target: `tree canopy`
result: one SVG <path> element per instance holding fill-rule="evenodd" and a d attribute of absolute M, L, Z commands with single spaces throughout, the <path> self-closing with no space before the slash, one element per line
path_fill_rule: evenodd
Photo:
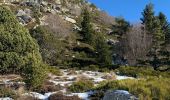
<path fill-rule="evenodd" d="M 43 65 L 41 56 L 39 52 L 39 47 L 35 40 L 31 37 L 27 29 L 26 29 L 21 25 L 19 23 L 13 13 L 6 7 L 1 6 L 0 9 L 0 73 L 3 74 L 12 73 L 16 74 L 20 74 L 24 79 L 27 85 L 33 87 L 31 88 L 35 88 L 40 87 L 44 79 L 45 71 L 44 65 Z"/>

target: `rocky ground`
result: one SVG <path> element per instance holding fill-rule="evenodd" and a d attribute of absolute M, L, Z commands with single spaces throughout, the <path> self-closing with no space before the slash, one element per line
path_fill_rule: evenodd
<path fill-rule="evenodd" d="M 49 96 L 55 93 L 59 93 L 58 92 L 62 93 L 67 96 L 77 96 L 82 99 L 85 100 L 89 100 L 88 98 L 92 93 L 93 95 L 93 91 L 90 91 L 82 93 L 76 93 L 68 92 L 67 89 L 68 86 L 72 85 L 72 83 L 80 80 L 93 80 L 91 81 L 95 84 L 93 85 L 96 86 L 101 82 L 107 80 L 117 80 L 130 79 L 134 79 L 133 77 L 121 76 L 117 75 L 113 72 L 105 72 L 89 71 L 77 70 L 79 71 L 71 70 L 61 70 L 62 75 L 60 76 L 58 76 L 50 74 L 48 75 L 48 79 L 46 83 L 46 88 L 47 86 L 51 86 L 52 89 L 48 89 L 50 88 L 48 87 L 47 91 L 46 89 L 47 93 L 41 94 L 36 92 L 32 92 L 24 93 L 21 95 L 29 96 L 43 100 L 48 100 Z M 0 76 L 1 87 L 2 85 L 14 87 L 18 86 L 19 87 L 24 86 L 24 83 L 22 82 L 20 82 L 20 77 L 17 75 L 10 75 L 6 76 Z M 10 98 L 6 97 L 6 99 L 4 98 L 0 98 L 0 100 L 10 100 Z M 57 85 L 57 89 L 56 87 Z M 54 87 L 56 88 L 53 88 Z"/>

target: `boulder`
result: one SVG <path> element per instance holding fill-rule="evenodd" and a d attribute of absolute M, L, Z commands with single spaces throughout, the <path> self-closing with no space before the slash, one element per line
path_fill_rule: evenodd
<path fill-rule="evenodd" d="M 76 20 L 68 17 L 65 17 L 65 20 L 74 24 L 76 23 Z"/>
<path fill-rule="evenodd" d="M 32 17 L 27 15 L 24 15 L 20 17 L 25 21 L 23 22 L 28 23 L 32 21 Z"/>
<path fill-rule="evenodd" d="M 48 2 L 44 1 L 42 1 L 41 5 L 46 6 L 48 6 Z"/>
<path fill-rule="evenodd" d="M 59 5 L 61 5 L 61 1 L 59 0 L 55 0 L 55 3 Z"/>
<path fill-rule="evenodd" d="M 22 8 L 21 10 L 18 10 L 16 16 L 22 16 L 26 14 L 24 10 L 23 12 Z"/>
<path fill-rule="evenodd" d="M 24 10 L 25 14 L 31 16 L 32 12 L 30 9 L 26 8 Z"/>
<path fill-rule="evenodd" d="M 127 91 L 121 90 L 115 90 L 113 91 L 109 91 L 105 93 L 103 100 L 140 100 L 134 96 Z"/>
<path fill-rule="evenodd" d="M 76 31 L 81 31 L 81 28 L 78 26 L 74 24 L 73 30 Z"/>
<path fill-rule="evenodd" d="M 65 13 L 65 12 L 69 12 L 69 9 L 68 9 L 64 7 L 63 8 L 62 6 L 61 11 Z"/>

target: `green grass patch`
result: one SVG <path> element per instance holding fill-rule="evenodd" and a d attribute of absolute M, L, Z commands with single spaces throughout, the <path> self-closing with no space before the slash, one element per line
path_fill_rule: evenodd
<path fill-rule="evenodd" d="M 147 78 L 149 79 L 131 80 L 126 80 L 116 81 L 112 81 L 106 82 L 106 81 L 99 84 L 95 89 L 96 90 L 104 90 L 104 91 L 112 89 L 110 90 L 126 90 L 130 92 L 132 94 L 136 96 L 141 100 L 169 100 L 170 98 L 170 88 L 169 83 L 170 85 L 170 79 L 168 78 Z"/>
<path fill-rule="evenodd" d="M 166 77 L 166 78 L 170 77 L 170 72 L 164 72 L 156 71 L 153 69 L 149 67 L 135 67 L 123 66 L 121 67 L 117 68 L 119 69 L 114 70 L 115 72 L 121 75 L 125 75 L 135 77 L 141 78 L 142 76 L 142 78 L 151 77 L 151 76 L 154 77 Z"/>
<path fill-rule="evenodd" d="M 74 92 L 85 92 L 93 88 L 94 85 L 92 81 L 88 80 L 81 80 L 77 82 L 75 82 L 69 87 L 68 88 L 69 91 Z"/>
<path fill-rule="evenodd" d="M 0 97 L 9 97 L 15 99 L 17 98 L 17 95 L 15 91 L 10 88 L 0 87 Z"/>
<path fill-rule="evenodd" d="M 48 68 L 47 68 L 49 73 L 59 76 L 63 75 L 62 74 L 60 71 L 60 69 L 54 66 L 48 66 Z"/>

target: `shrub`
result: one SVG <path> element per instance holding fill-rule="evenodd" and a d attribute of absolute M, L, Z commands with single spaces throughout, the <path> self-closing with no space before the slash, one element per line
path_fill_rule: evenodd
<path fill-rule="evenodd" d="M 59 76 L 63 75 L 62 74 L 59 69 L 60 68 L 58 68 L 54 66 L 48 66 L 48 72 L 55 75 Z"/>
<path fill-rule="evenodd" d="M 38 92 L 43 94 L 46 93 L 51 92 L 55 92 L 61 90 L 63 87 L 59 85 L 55 85 L 54 83 L 50 82 L 47 80 L 46 80 L 43 85 L 42 88 L 37 91 Z"/>
<path fill-rule="evenodd" d="M 77 96 L 66 96 L 60 93 L 56 93 L 58 94 L 54 94 L 49 97 L 49 100 L 82 100 Z"/>
<path fill-rule="evenodd" d="M 0 97 L 8 97 L 13 98 L 13 99 L 17 97 L 17 95 L 13 90 L 9 88 L 3 88 L 5 87 L 1 88 L 0 89 Z"/>
<path fill-rule="evenodd" d="M 40 99 L 30 96 L 22 96 L 18 98 L 16 99 L 18 100 L 38 100 Z"/>
<path fill-rule="evenodd" d="M 88 70 L 95 71 L 99 71 L 99 66 L 97 65 L 90 65 L 88 66 L 83 68 L 83 70 Z"/>
<path fill-rule="evenodd" d="M 77 82 L 75 82 L 69 87 L 67 88 L 72 92 L 84 92 L 89 90 L 93 88 L 94 85 L 92 81 L 88 80 L 81 80 Z"/>
<path fill-rule="evenodd" d="M 41 26 L 37 27 L 38 28 L 32 30 L 31 33 L 32 37 L 36 39 L 40 47 L 41 57 L 42 55 L 43 61 L 52 66 L 60 65 L 63 64 L 64 61 L 68 61 L 67 60 L 65 56 L 67 54 L 65 54 L 67 50 L 66 46 L 69 44 L 67 44 L 63 41 L 53 32 L 47 27 L 49 26 Z"/>
<path fill-rule="evenodd" d="M 0 53 L 0 73 L 3 74 L 11 73 L 20 74 L 22 75 L 27 85 L 28 86 L 34 88 L 40 87 L 43 82 L 43 80 L 45 76 L 45 69 L 43 63 L 42 65 L 42 60 L 41 56 L 39 52 L 39 47 L 35 40 L 31 37 L 27 29 L 26 29 L 21 25 L 19 23 L 13 13 L 5 7 L 1 6 L 0 9 Z"/>
<path fill-rule="evenodd" d="M 170 72 L 165 72 L 155 71 L 154 69 L 147 67 L 132 67 L 126 66 L 123 66 L 119 67 L 119 68 L 115 70 L 115 72 L 120 74 L 121 75 L 125 75 L 135 77 L 152 77 L 150 76 L 157 77 L 162 77 L 160 76 L 165 77 L 169 77 L 170 73 Z"/>
<path fill-rule="evenodd" d="M 115 90 L 126 90 L 133 94 L 134 95 L 138 97 L 139 97 L 140 100 L 152 100 L 150 99 L 159 100 L 166 100 L 170 99 L 170 95 L 169 97 L 170 92 L 170 88 L 169 86 L 170 82 L 168 78 L 147 78 L 149 79 L 132 80 L 126 80 L 116 81 L 102 82 L 97 88 L 96 86 L 96 90 L 103 90 L 105 91 L 110 89 Z"/>

